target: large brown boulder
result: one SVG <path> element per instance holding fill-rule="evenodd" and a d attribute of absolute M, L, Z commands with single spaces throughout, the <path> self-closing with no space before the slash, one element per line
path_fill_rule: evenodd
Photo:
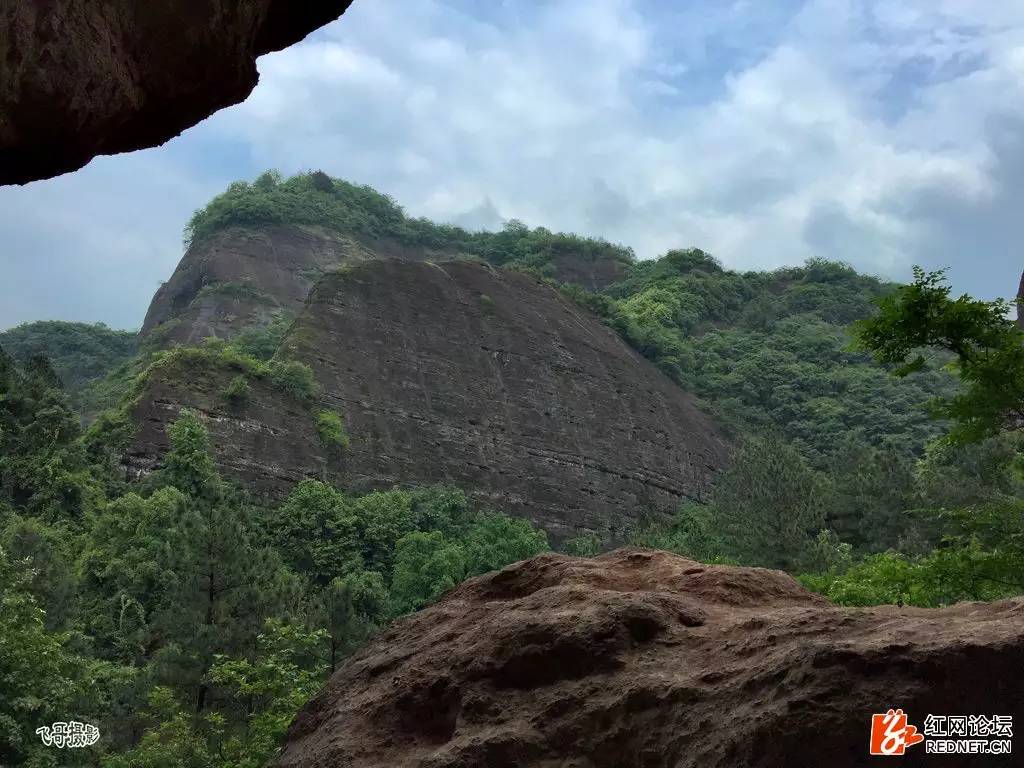
<path fill-rule="evenodd" d="M 900 706 L 919 729 L 928 714 L 1023 716 L 1024 710 L 1020 673 L 1024 665 L 1024 599 L 931 610 L 897 607 L 842 609 L 807 591 L 785 573 L 761 569 L 703 565 L 668 553 L 626 549 L 588 560 L 548 554 L 466 582 L 432 607 L 401 620 L 348 661 L 294 720 L 276 765 L 280 768 L 493 768 L 570 766 L 576 768 L 837 767 L 874 764 L 868 753 L 871 715 Z M 987 755 L 930 756 L 919 743 L 898 764 L 955 766 L 1020 764 Z"/>
<path fill-rule="evenodd" d="M 220 109 L 243 101 L 257 84 L 256 56 L 289 46 L 342 14 L 352 0 L 320 0 L 311 3 L 292 0 L 165 0 L 145 2 L 138 0 L 0 0 L 0 167 L 0 184 L 24 183 L 78 169 L 95 156 L 159 145 Z"/>

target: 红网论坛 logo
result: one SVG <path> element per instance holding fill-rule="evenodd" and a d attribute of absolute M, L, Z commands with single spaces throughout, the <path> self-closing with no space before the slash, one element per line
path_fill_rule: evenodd
<path fill-rule="evenodd" d="M 1010 754 L 1012 750 L 1012 715 L 942 715 L 928 714 L 924 720 L 923 732 L 910 722 L 908 717 L 901 708 L 890 708 L 886 713 L 871 715 L 870 755 L 887 756 L 903 756 L 908 748 L 924 741 L 924 752 L 931 754 Z"/>
<path fill-rule="evenodd" d="M 907 747 L 917 744 L 924 740 L 924 736 L 920 734 L 914 725 L 909 724 L 907 715 L 900 709 L 889 709 L 885 714 L 872 714 L 870 741 L 870 755 L 903 755 Z"/>

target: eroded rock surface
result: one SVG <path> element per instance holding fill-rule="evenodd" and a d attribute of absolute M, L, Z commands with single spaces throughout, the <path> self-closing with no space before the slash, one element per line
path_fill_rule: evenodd
<path fill-rule="evenodd" d="M 277 764 L 281 768 L 700 768 L 851 766 L 874 764 L 868 753 L 870 715 L 900 706 L 920 728 L 927 713 L 1024 715 L 1024 691 L 1018 681 L 1024 658 L 1024 599 L 930 610 L 892 607 L 842 609 L 805 590 L 786 574 L 762 569 L 702 565 L 673 554 L 625 549 L 590 560 L 548 554 L 466 582 L 434 606 L 403 619 L 350 659 L 294 720 Z M 1015 760 L 984 755 L 928 756 L 921 745 L 910 747 L 901 765 L 1010 765 Z"/>
<path fill-rule="evenodd" d="M 329 230 L 321 227 L 272 225 L 249 228 L 229 228 L 190 246 L 167 282 L 155 293 L 139 336 L 161 346 L 197 343 L 210 336 L 229 339 L 243 330 L 266 325 L 281 310 L 291 317 L 300 311 L 315 281 L 325 273 L 359 261 L 387 259 L 442 262 L 469 257 L 452 248 L 438 249 L 405 244 L 392 238 L 373 238 Z M 613 258 L 595 258 L 587 254 L 568 251 L 555 254 L 550 265 L 553 280 L 578 284 L 588 290 L 598 291 L 625 276 L 626 264 Z"/>
<path fill-rule="evenodd" d="M 558 538 L 589 530 L 618 532 L 645 513 L 671 513 L 684 498 L 703 498 L 725 460 L 726 446 L 712 421 L 695 407 L 693 399 L 591 315 L 532 277 L 466 261 L 437 264 L 373 259 L 321 277 L 285 340 L 280 354 L 309 364 L 321 386 L 318 407 L 341 413 L 351 441 L 345 451 L 326 451 L 318 440 L 311 415 L 258 382 L 243 407 L 231 406 L 218 394 L 235 372 L 153 376 L 134 415 L 141 429 L 126 459 L 136 472 L 156 466 L 167 447 L 166 427 L 185 406 L 197 409 L 207 420 L 217 460 L 225 471 L 248 486 L 279 497 L 304 477 L 323 478 L 354 490 L 443 483 L 462 487 L 489 506 L 532 519 Z"/>
<path fill-rule="evenodd" d="M 123 152 L 160 144 L 220 109 L 243 101 L 257 84 L 256 56 L 290 46 L 321 26 L 341 16 L 352 0 L 297 2 L 293 0 L 171 0 L 151 3 L 134 0 L 48 0 L 42 1 L 0 0 L 0 184 L 24 183 L 78 169 L 96 155 Z"/>
<path fill-rule="evenodd" d="M 154 295 L 139 336 L 154 341 L 156 346 L 194 345 L 211 336 L 228 339 L 247 329 L 266 326 L 279 311 L 292 318 L 300 312 L 313 285 L 323 274 L 347 264 L 370 259 L 394 258 L 416 261 L 452 255 L 402 245 L 391 240 L 359 238 L 313 227 L 269 226 L 258 229 L 228 229 L 190 247 L 169 279 Z"/>

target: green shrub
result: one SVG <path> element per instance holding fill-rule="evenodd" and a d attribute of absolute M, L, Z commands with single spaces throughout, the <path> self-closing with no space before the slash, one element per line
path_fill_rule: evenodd
<path fill-rule="evenodd" d="M 208 284 L 202 287 L 192 300 L 191 305 L 195 305 L 207 297 L 219 297 L 234 300 L 247 300 L 267 304 L 277 304 L 273 297 L 260 291 L 250 283 L 226 281 Z"/>
<path fill-rule="evenodd" d="M 169 339 L 173 332 L 181 323 L 180 317 L 173 317 L 153 327 L 139 342 L 139 351 L 143 353 L 156 351 L 168 345 Z"/>
<path fill-rule="evenodd" d="M 567 539 L 562 546 L 562 550 L 567 554 L 579 557 L 594 557 L 601 553 L 603 547 L 603 543 L 601 537 L 594 533 L 590 533 Z"/>
<path fill-rule="evenodd" d="M 316 415 L 316 427 L 319 438 L 325 447 L 347 448 L 349 444 L 349 438 L 341 415 L 333 411 L 321 410 Z"/>
<path fill-rule="evenodd" d="M 279 312 L 269 324 L 263 327 L 252 327 L 246 329 L 232 339 L 231 345 L 244 353 L 262 361 L 268 361 L 273 358 L 291 324 L 291 316 L 287 313 Z"/>
<path fill-rule="evenodd" d="M 464 551 L 467 574 L 472 575 L 498 569 L 509 563 L 527 559 L 549 549 L 545 531 L 533 528 L 531 522 L 499 514 L 481 513 L 463 535 L 461 543 Z"/>
<path fill-rule="evenodd" d="M 225 400 L 234 405 L 239 405 L 247 400 L 250 394 L 250 386 L 245 376 L 239 375 L 234 378 L 224 389 L 221 393 Z"/>
<path fill-rule="evenodd" d="M 258 377 L 266 375 L 269 371 L 266 364 L 230 345 L 225 340 L 210 337 L 204 340 L 200 346 L 179 346 L 155 354 L 148 370 L 182 370 L 192 372 L 207 370 L 234 370 Z"/>
<path fill-rule="evenodd" d="M 298 361 L 272 360 L 268 366 L 268 373 L 271 384 L 280 391 L 299 400 L 307 400 L 312 398 L 318 390 L 318 386 L 311 368 L 307 365 Z"/>

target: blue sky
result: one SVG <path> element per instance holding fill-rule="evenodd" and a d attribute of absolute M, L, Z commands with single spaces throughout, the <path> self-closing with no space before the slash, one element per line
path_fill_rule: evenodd
<path fill-rule="evenodd" d="M 1024 238 L 1024 3 L 969 0 L 686 0 L 357 0 L 342 18 L 293 48 L 260 59 L 261 84 L 245 103 L 219 113 L 160 148 L 95 160 L 82 171 L 32 185 L 0 189 L 0 328 L 44 318 L 105 322 L 125 329 L 138 327 L 153 292 L 181 258 L 181 230 L 190 213 L 236 178 L 252 178 L 269 166 L 288 173 L 315 168 L 392 193 L 412 214 L 489 229 L 512 217 L 549 228 L 599 235 L 630 245 L 645 259 L 673 247 L 699 246 L 736 269 L 768 269 L 818 256 L 848 261 L 862 271 L 905 280 L 913 264 L 948 267 L 956 289 L 988 298 L 1012 294 L 1024 263 L 1017 246 Z"/>

